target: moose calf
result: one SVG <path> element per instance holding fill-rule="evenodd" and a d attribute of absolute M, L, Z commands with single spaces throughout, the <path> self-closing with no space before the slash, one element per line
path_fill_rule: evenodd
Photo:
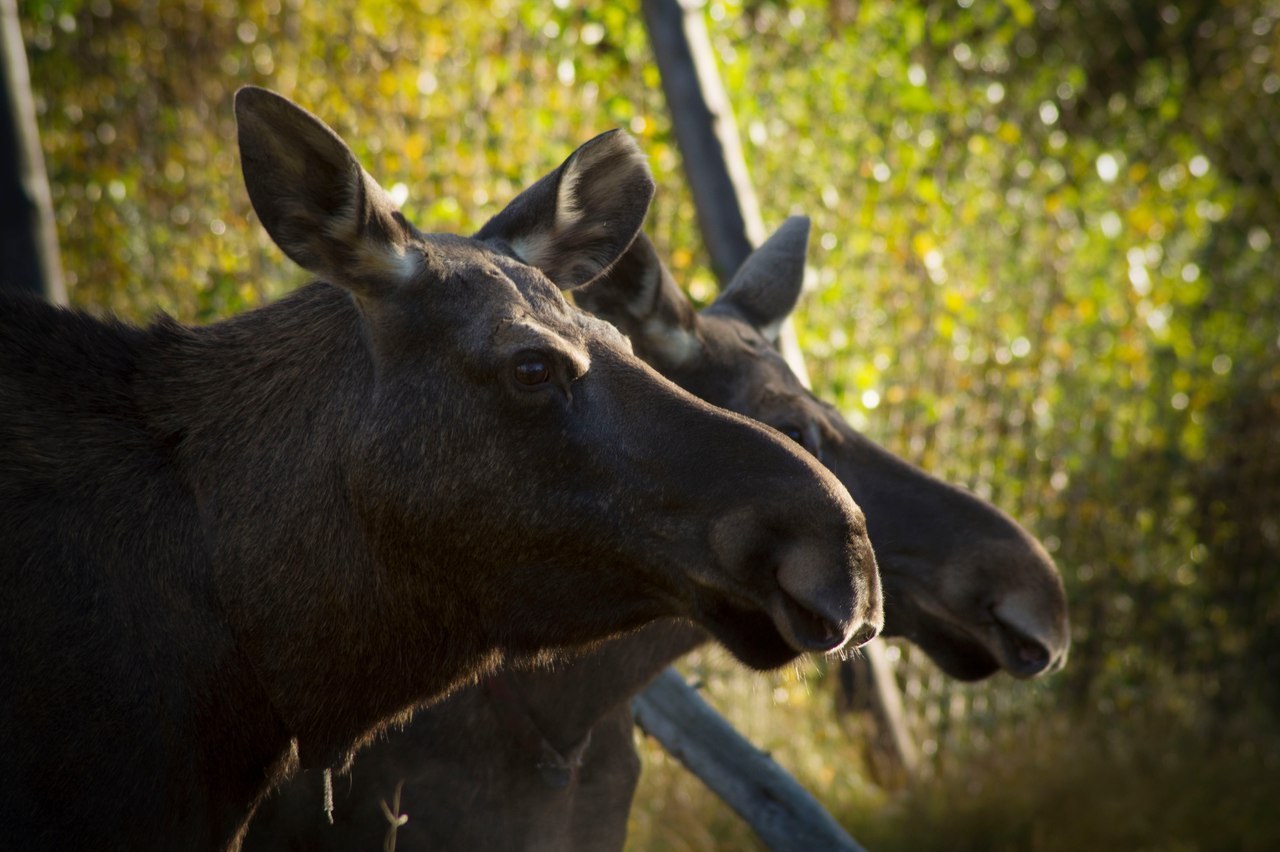
<path fill-rule="evenodd" d="M 693 618 L 747 663 L 763 668 L 872 637 L 883 621 L 878 578 L 862 515 L 838 480 L 779 434 L 693 398 L 644 366 L 614 328 L 570 306 L 559 293 L 597 278 L 629 246 L 645 215 L 654 184 L 632 140 L 617 131 L 589 141 L 470 238 L 416 231 L 328 127 L 281 96 L 247 87 L 235 98 L 244 178 L 254 208 L 273 240 L 298 264 L 322 278 L 274 304 L 208 327 L 190 328 L 164 318 L 142 329 L 7 296 L 0 305 L 0 649 L 0 844 L 13 849 L 235 848 L 258 799 L 291 768 L 340 766 L 357 743 L 390 719 L 498 665 L 596 641 L 670 614 Z"/>

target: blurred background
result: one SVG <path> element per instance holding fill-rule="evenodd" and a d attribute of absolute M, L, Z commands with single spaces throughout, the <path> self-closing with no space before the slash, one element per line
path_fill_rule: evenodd
<path fill-rule="evenodd" d="M 797 212 L 813 217 L 809 280 L 796 320 L 816 391 L 890 450 L 997 503 L 1042 538 L 1062 569 L 1072 607 L 1073 649 L 1067 669 L 1042 682 L 951 683 L 905 644 L 888 648 L 922 761 L 912 775 L 885 758 L 875 724 L 829 660 L 762 677 L 745 674 L 717 651 L 701 651 L 683 665 L 730 721 L 797 775 L 870 849 L 1280 849 L 1280 210 L 1280 4 L 1271 0 L 1124 2 L 1117 0 L 803 0 L 707 3 L 703 9 L 768 228 Z M 278 89 L 327 120 L 423 230 L 469 232 L 595 132 L 623 125 L 640 139 L 660 183 L 648 226 L 678 280 L 701 302 L 715 292 L 637 3 L 399 2 L 19 0 L 70 301 L 141 322 L 162 311 L 200 323 L 274 299 L 304 280 L 254 223 L 239 173 L 231 99 L 248 82 Z M 751 832 L 656 746 L 642 742 L 646 770 L 631 822 L 630 849 L 752 849 Z"/>

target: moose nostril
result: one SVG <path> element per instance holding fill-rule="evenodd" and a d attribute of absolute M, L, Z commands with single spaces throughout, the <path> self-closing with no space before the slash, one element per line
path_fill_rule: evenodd
<path fill-rule="evenodd" d="M 797 602 L 796 613 L 798 617 L 798 626 L 802 627 L 805 635 L 815 649 L 825 649 L 840 644 L 844 636 L 843 630 L 838 623 L 806 606 Z"/>
<path fill-rule="evenodd" d="M 1019 661 L 1031 667 L 1041 668 L 1049 663 L 1050 652 L 1042 645 L 1034 640 L 1018 637 L 1013 641 Z"/>
<path fill-rule="evenodd" d="M 878 636 L 880 631 L 874 624 L 866 623 L 861 626 L 853 635 L 849 641 L 848 647 L 855 648 L 860 647 Z"/>

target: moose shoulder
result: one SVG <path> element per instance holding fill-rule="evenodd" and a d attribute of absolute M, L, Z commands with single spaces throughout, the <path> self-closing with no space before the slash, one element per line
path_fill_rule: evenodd
<path fill-rule="evenodd" d="M 0 663 L 7 687 L 0 701 L 0 827 L 14 848 L 235 848 L 258 798 L 290 768 L 340 766 L 355 745 L 389 719 L 497 665 L 599 640 L 667 614 L 694 618 L 749 664 L 766 666 L 873 636 L 882 620 L 877 573 L 861 513 L 836 479 L 771 431 L 705 404 L 657 377 L 611 327 L 568 305 L 559 291 L 595 279 L 627 248 L 645 215 L 653 183 L 632 141 L 618 132 L 589 141 L 471 238 L 423 234 L 409 224 L 331 130 L 301 108 L 263 89 L 243 89 L 235 100 L 246 187 L 264 227 L 290 258 L 323 279 L 270 306 L 200 329 L 165 320 L 143 329 L 8 297 L 0 308 Z"/>

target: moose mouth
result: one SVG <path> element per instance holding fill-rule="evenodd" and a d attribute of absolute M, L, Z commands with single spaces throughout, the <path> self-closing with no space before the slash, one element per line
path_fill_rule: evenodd
<path fill-rule="evenodd" d="M 925 617 L 900 634 L 923 650 L 944 673 L 953 678 L 964 681 L 977 681 L 991 676 L 1002 668 L 1000 661 L 988 651 L 985 645 L 975 640 L 966 632 L 947 623 Z M 892 630 L 893 635 L 899 635 L 898 631 Z"/>
<path fill-rule="evenodd" d="M 928 604 L 915 595 L 916 601 L 909 615 L 905 597 L 897 600 L 890 614 L 904 622 L 902 630 L 895 624 L 887 624 L 885 633 L 903 636 L 921 648 L 947 675 L 960 680 L 974 681 L 983 679 L 1002 669 L 1016 677 L 1025 679 L 1056 670 L 1062 665 L 1063 657 L 1055 654 L 1045 643 L 1001 619 L 994 613 L 985 611 L 982 619 L 961 619 L 934 602 Z"/>
<path fill-rule="evenodd" d="M 765 609 L 719 591 L 699 586 L 696 595 L 695 607 L 698 619 L 729 652 L 747 666 L 761 671 L 781 667 L 805 653 L 827 653 L 842 647 L 851 640 L 852 627 L 839 624 L 779 590 L 773 594 Z M 875 633 L 863 637 L 864 631 L 859 631 L 858 644 L 868 641 Z"/>

